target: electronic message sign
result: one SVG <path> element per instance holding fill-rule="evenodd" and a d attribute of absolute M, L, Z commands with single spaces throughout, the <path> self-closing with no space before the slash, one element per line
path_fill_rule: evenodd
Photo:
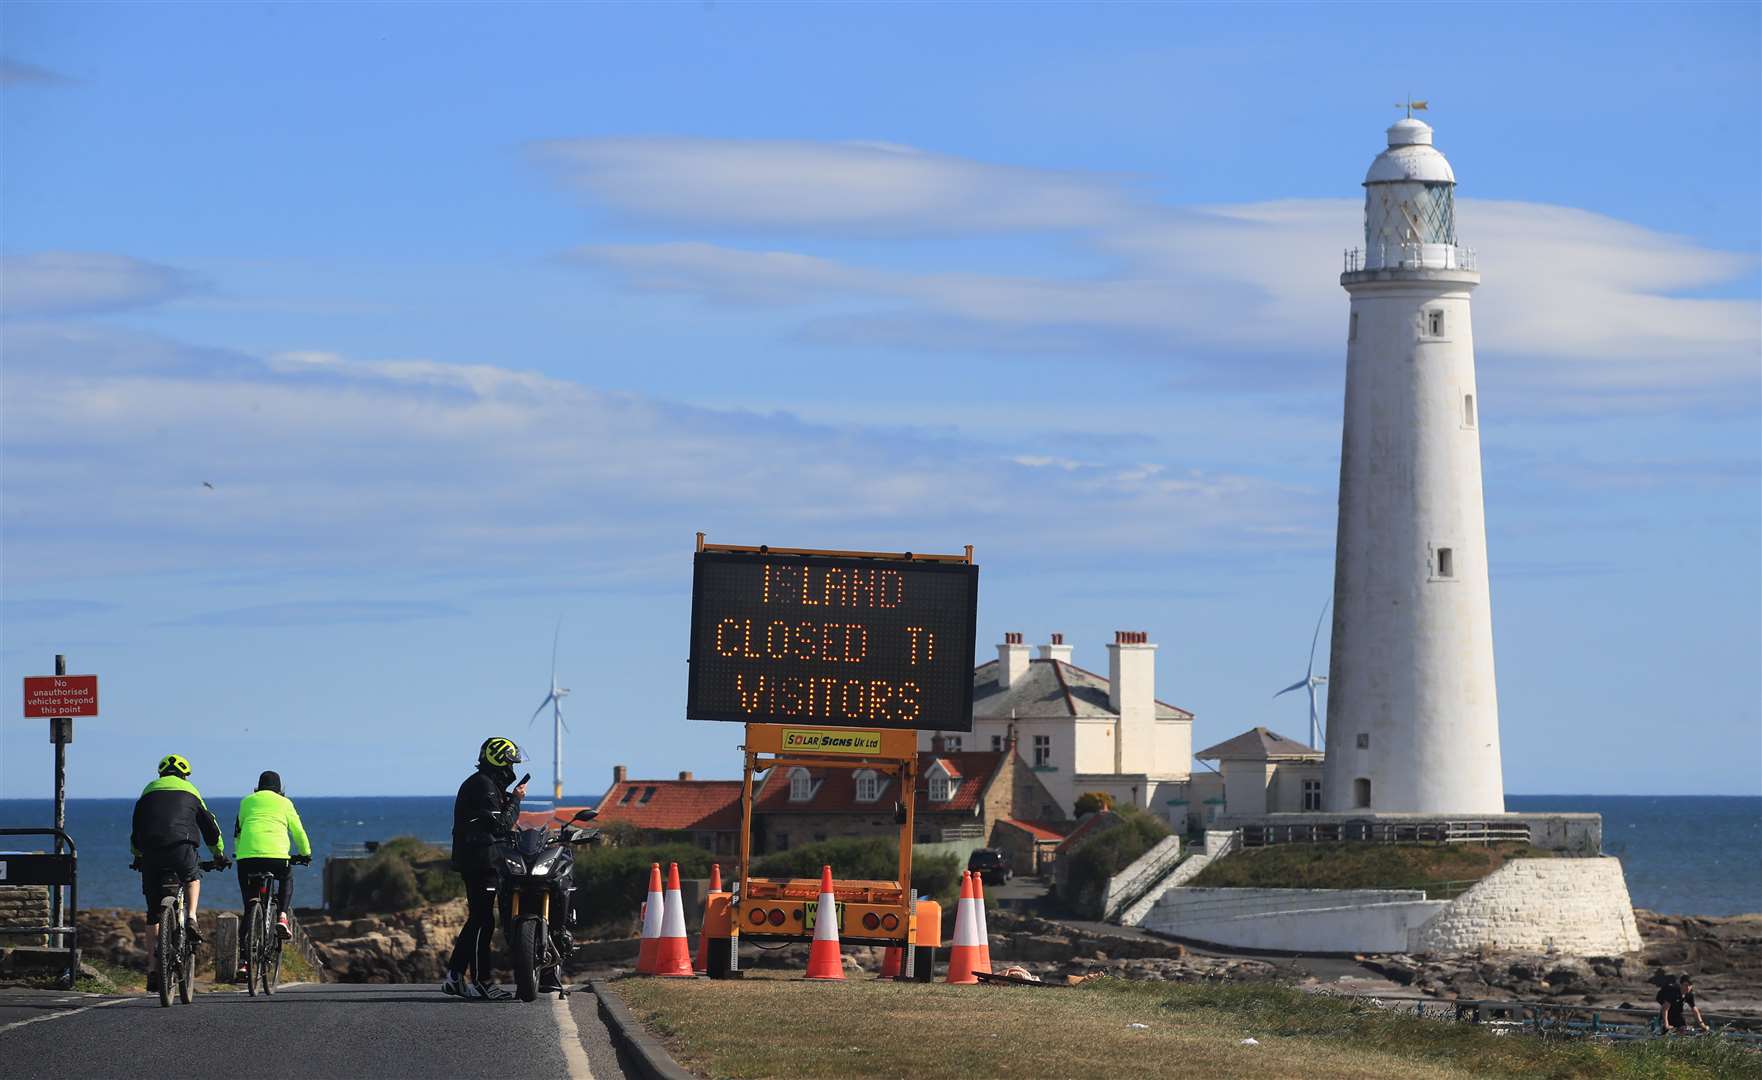
<path fill-rule="evenodd" d="M 699 551 L 695 557 L 687 718 L 704 720 L 970 731 L 978 566 L 965 562 L 867 558 L 742 551 Z"/>

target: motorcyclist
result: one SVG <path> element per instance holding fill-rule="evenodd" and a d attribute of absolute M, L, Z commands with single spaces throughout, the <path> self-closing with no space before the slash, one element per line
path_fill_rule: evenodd
<path fill-rule="evenodd" d="M 499 873 L 492 857 L 494 844 L 515 826 L 526 789 L 524 781 L 509 791 L 516 778 L 512 766 L 525 760 L 518 746 L 510 739 L 492 736 L 481 745 L 476 770 L 462 783 L 455 801 L 452 865 L 464 876 L 469 916 L 457 937 L 441 990 L 449 995 L 488 1001 L 510 1000 L 513 995 L 493 983 L 491 951 L 496 918 L 496 887 Z"/>
<path fill-rule="evenodd" d="M 168 876 L 182 883 L 186 901 L 187 933 L 192 944 L 203 941 L 196 926 L 200 891 L 199 844 L 206 842 L 221 868 L 227 865 L 224 842 L 216 819 L 206 807 L 197 788 L 189 781 L 192 766 L 184 756 L 170 753 L 159 761 L 157 778 L 145 786 L 134 807 L 130 841 L 135 867 L 141 871 L 143 894 L 146 902 L 148 951 L 152 960 L 148 976 L 148 992 L 158 992 L 158 924 L 160 901 L 170 894 L 168 885 L 161 879 Z"/>
<path fill-rule="evenodd" d="M 277 933 L 285 940 L 292 936 L 288 913 L 292 909 L 293 890 L 292 862 L 310 862 L 311 845 L 294 804 L 284 795 L 280 775 L 274 771 L 263 771 L 260 775 L 256 790 L 241 801 L 234 828 L 236 863 L 242 909 L 247 908 L 252 896 L 249 891 L 249 878 L 255 874 L 269 873 L 275 877 L 279 890 L 278 900 Z M 241 955 L 241 971 L 248 959 Z"/>

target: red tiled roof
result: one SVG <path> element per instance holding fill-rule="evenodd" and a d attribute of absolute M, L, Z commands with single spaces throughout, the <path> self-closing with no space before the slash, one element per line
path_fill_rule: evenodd
<path fill-rule="evenodd" d="M 998 823 L 1015 827 L 1027 833 L 1034 839 L 1040 841 L 1061 842 L 1064 838 L 1064 833 L 1056 830 L 1060 827 L 1069 828 L 1069 823 L 1037 823 L 1011 818 L 1001 818 Z"/>
<path fill-rule="evenodd" d="M 613 785 L 599 803 L 598 825 L 623 822 L 644 830 L 737 830 L 740 825 L 740 800 L 742 782 L 738 780 L 626 780 Z"/>
<path fill-rule="evenodd" d="M 1004 760 L 1002 751 L 919 753 L 919 777 L 914 803 L 916 813 L 956 813 L 972 811 Z M 899 796 L 894 775 L 879 773 L 883 785 L 877 800 L 857 801 L 855 769 L 808 769 L 815 785 L 808 801 L 789 800 L 789 768 L 773 768 L 755 797 L 755 813 L 888 812 Z M 933 803 L 928 796 L 927 770 L 938 761 L 960 782 L 951 800 Z"/>

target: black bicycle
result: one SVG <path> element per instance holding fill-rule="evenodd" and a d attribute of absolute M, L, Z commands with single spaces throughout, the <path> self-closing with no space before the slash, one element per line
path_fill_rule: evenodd
<path fill-rule="evenodd" d="M 178 1000 L 187 1005 L 191 1003 L 195 965 L 194 955 L 195 945 L 187 928 L 183 883 L 173 871 L 161 870 L 160 885 L 169 888 L 170 894 L 160 900 L 158 927 L 158 992 L 162 1008 L 171 1006 L 174 984 Z M 229 862 L 217 859 L 199 862 L 202 871 L 211 871 L 224 868 Z"/>
<path fill-rule="evenodd" d="M 265 995 L 273 995 L 279 983 L 283 943 L 277 928 L 281 899 L 276 875 L 267 871 L 258 871 L 247 875 L 247 901 L 244 921 L 245 933 L 244 951 L 247 988 L 250 995 L 255 997 L 260 987 Z M 290 861 L 297 866 L 310 864 L 310 857 L 295 856 Z"/>

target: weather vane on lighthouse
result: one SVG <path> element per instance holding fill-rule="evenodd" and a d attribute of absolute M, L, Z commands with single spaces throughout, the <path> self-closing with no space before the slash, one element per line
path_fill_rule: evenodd
<path fill-rule="evenodd" d="M 1414 110 L 1426 111 L 1429 103 L 1425 100 L 1413 100 L 1410 94 L 1405 102 L 1397 102 L 1393 107 L 1406 109 L 1406 118 L 1411 119 Z"/>

